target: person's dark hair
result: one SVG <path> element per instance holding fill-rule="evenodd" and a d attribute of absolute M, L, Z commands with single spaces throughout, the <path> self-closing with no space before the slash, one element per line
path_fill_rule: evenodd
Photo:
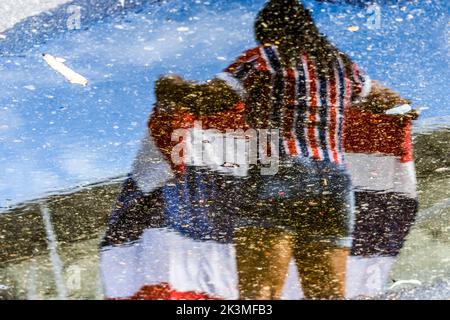
<path fill-rule="evenodd" d="M 256 40 L 261 44 L 266 44 L 275 45 L 280 53 L 285 63 L 293 64 L 297 64 L 301 52 L 306 53 L 315 60 L 320 73 L 327 76 L 332 69 L 338 55 L 342 57 L 345 65 L 349 65 L 351 61 L 346 55 L 342 53 L 321 34 L 316 26 L 309 10 L 302 5 L 298 0 L 270 0 L 259 13 L 255 25 L 255 30 Z"/>

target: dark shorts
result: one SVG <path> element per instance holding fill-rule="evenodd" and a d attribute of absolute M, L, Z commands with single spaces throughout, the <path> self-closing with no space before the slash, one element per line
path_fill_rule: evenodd
<path fill-rule="evenodd" d="M 285 228 L 296 233 L 296 237 L 308 241 L 328 241 L 340 247 L 350 247 L 354 221 L 353 196 L 350 177 L 343 168 L 331 163 L 300 159 L 296 159 L 294 164 L 289 164 L 280 168 L 279 173 L 272 176 L 262 176 L 255 179 L 250 178 L 244 191 L 247 195 L 247 199 L 243 201 L 242 219 L 240 223 L 244 226 L 260 226 Z"/>
<path fill-rule="evenodd" d="M 296 241 L 326 241 L 341 247 L 351 246 L 350 236 L 353 228 L 352 191 L 349 177 L 342 168 L 329 163 L 309 161 L 304 162 L 283 164 L 276 175 L 262 176 L 257 169 L 245 177 L 225 175 L 202 168 L 187 167 L 183 175 L 176 178 L 173 183 L 164 187 L 162 191 L 165 210 L 165 222 L 167 226 L 197 239 L 213 239 L 227 242 L 231 241 L 235 230 L 242 227 L 275 228 L 295 233 Z"/>

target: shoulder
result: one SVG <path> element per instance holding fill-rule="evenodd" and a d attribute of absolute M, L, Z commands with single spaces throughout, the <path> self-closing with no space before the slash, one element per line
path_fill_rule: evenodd
<path fill-rule="evenodd" d="M 238 58 L 227 68 L 227 71 L 233 71 L 238 68 L 245 64 L 251 63 L 252 62 L 258 60 L 261 54 L 260 52 L 261 47 L 254 47 L 256 48 L 249 49 L 240 54 Z"/>
<path fill-rule="evenodd" d="M 263 46 L 258 46 L 253 48 L 252 48 L 245 51 L 241 54 L 239 58 L 244 60 L 249 61 L 253 59 L 257 59 L 261 54 L 261 48 L 262 50 Z"/>

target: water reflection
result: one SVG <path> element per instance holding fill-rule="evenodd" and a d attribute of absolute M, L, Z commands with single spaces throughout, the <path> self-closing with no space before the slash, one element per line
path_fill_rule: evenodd
<path fill-rule="evenodd" d="M 247 140 L 261 134 L 250 130 L 259 122 L 248 116 L 248 105 L 230 97 L 229 109 L 223 110 L 219 98 L 206 106 L 219 108 L 211 114 L 158 100 L 158 106 L 150 116 L 149 131 L 112 214 L 110 208 L 122 185 L 103 178 L 129 170 L 153 96 L 149 90 L 158 73 L 172 70 L 189 78 L 203 79 L 225 66 L 226 61 L 249 44 L 253 17 L 264 1 L 220 1 L 212 5 L 189 1 L 178 4 L 189 11 L 147 9 L 123 20 L 118 18 L 57 39 L 39 47 L 22 57 L 6 57 L 1 76 L 7 79 L 0 118 L 6 171 L 1 186 L 5 207 L 49 190 L 79 183 L 85 186 L 20 205 L 0 214 L 0 298 L 103 298 L 103 292 L 98 286 L 98 245 L 108 218 L 109 226 L 100 251 L 102 280 L 107 298 L 168 299 L 245 299 L 352 298 L 358 296 L 374 296 L 388 288 L 401 289 L 419 286 L 406 294 L 412 298 L 448 297 L 448 260 L 448 141 L 447 118 L 429 119 L 414 133 L 421 212 L 410 235 L 417 210 L 415 173 L 411 147 L 411 119 L 383 114 L 383 108 L 370 112 L 346 107 L 342 166 L 321 165 L 293 153 L 303 154 L 302 144 L 293 144 L 288 129 L 299 114 L 301 104 L 287 108 L 285 126 L 268 123 L 257 128 L 280 128 L 280 164 L 271 145 L 263 165 L 243 162 Z M 310 2 L 321 28 L 374 77 L 398 89 L 419 104 L 429 105 L 424 117 L 447 113 L 440 83 L 446 79 L 442 25 L 446 25 L 444 4 L 413 2 L 405 6 L 383 6 L 383 27 L 370 31 L 364 25 L 364 9 Z M 81 92 L 67 86 L 47 71 L 38 59 L 44 51 L 57 53 L 88 74 L 93 84 Z M 202 133 L 208 162 L 194 154 L 191 160 L 174 163 L 171 152 L 178 143 L 169 136 L 178 129 Z M 236 157 L 220 163 L 215 143 L 225 136 L 234 141 Z M 413 62 L 427 55 L 426 67 L 418 70 Z M 258 175 L 261 171 L 277 168 L 278 175 Z M 317 141 L 331 146 L 330 140 L 323 140 L 318 126 Z M 383 297 L 402 298 L 399 290 Z M 227 18 L 237 22 L 219 29 Z M 332 85 L 318 81 L 316 89 Z M 97 177 L 103 184 L 87 185 Z M 326 101 L 330 110 L 340 105 Z M 384 102 L 372 97 L 377 108 Z M 358 33 L 346 28 L 359 25 Z M 292 71 L 287 72 L 288 83 L 292 82 Z M 22 164 L 31 160 L 37 167 Z M 269 54 L 277 48 L 264 47 Z M 178 6 L 176 1 L 161 6 Z M 323 111 L 322 105 L 308 105 Z M 34 145 L 42 139 L 42 148 Z M 176 15 L 179 21 L 168 21 Z"/>
<path fill-rule="evenodd" d="M 271 299 L 303 297 L 310 299 L 336 299 L 375 294 L 382 291 L 391 267 L 415 218 L 417 207 L 411 143 L 411 122 L 417 115 L 398 94 L 371 80 L 358 66 L 320 35 L 308 11 L 298 1 L 272 0 L 259 14 L 254 27 L 259 47 L 248 50 L 213 80 L 204 84 L 196 84 L 177 76 L 163 77 L 156 84 L 157 104 L 148 122 L 149 132 L 135 163 L 134 170 L 125 184 L 112 215 L 101 253 L 101 263 L 106 297 L 113 299 Z M 400 116 L 394 109 L 407 109 Z"/>
<path fill-rule="evenodd" d="M 280 197 L 265 205 L 250 195 L 248 178 L 225 173 L 209 168 L 190 166 L 179 168 L 169 162 L 167 157 L 171 140 L 167 129 L 186 117 L 170 115 L 145 139 L 134 166 L 134 170 L 125 184 L 115 207 L 101 251 L 101 266 L 105 292 L 108 298 L 190 299 L 217 298 L 233 299 L 238 298 L 253 299 L 354 297 L 360 295 L 373 295 L 385 289 L 387 277 L 416 215 L 415 178 L 410 142 L 410 120 L 357 112 L 350 115 L 345 130 L 356 134 L 348 134 L 345 142 L 347 165 L 354 186 L 356 219 L 349 259 L 346 247 L 339 247 L 323 234 L 330 235 L 330 229 L 339 233 L 339 212 L 321 212 L 319 203 L 303 197 L 289 203 Z M 313 190 L 316 196 L 327 192 L 332 185 L 319 178 Z M 339 208 L 338 204 L 321 203 L 330 208 Z M 152 115 L 150 124 L 159 117 L 156 110 Z M 340 187 L 347 185 L 340 181 L 335 186 Z M 375 125 L 381 120 L 384 126 Z M 320 191 L 320 184 L 327 186 Z"/>

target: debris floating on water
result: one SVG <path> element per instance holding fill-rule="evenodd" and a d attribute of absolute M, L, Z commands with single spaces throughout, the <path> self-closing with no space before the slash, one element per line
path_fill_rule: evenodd
<path fill-rule="evenodd" d="M 418 285 L 420 286 L 422 284 L 421 281 L 412 279 L 410 280 L 400 280 L 395 282 L 390 288 L 391 289 L 392 289 L 398 286 L 406 284 Z"/>
<path fill-rule="evenodd" d="M 352 32 L 355 32 L 359 30 L 359 27 L 357 26 L 348 26 L 347 29 L 348 30 Z"/>
<path fill-rule="evenodd" d="M 84 77 L 68 67 L 64 64 L 65 60 L 61 58 L 55 57 L 49 54 L 43 54 L 43 58 L 46 63 L 53 69 L 65 77 L 70 83 L 74 84 L 78 84 L 82 86 L 87 86 L 88 82 L 88 80 Z"/>
<path fill-rule="evenodd" d="M 190 30 L 189 27 L 178 27 L 177 30 L 179 32 L 188 32 Z"/>

